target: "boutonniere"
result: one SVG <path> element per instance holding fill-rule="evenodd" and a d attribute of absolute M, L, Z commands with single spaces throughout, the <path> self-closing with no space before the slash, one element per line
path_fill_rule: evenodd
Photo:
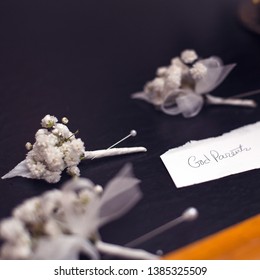
<path fill-rule="evenodd" d="M 122 258 L 149 259 L 156 259 L 159 257 L 142 250 L 128 248 L 103 242 L 98 231 L 100 227 L 120 217 L 130 210 L 142 197 L 139 187 L 139 180 L 135 178 L 132 172 L 132 167 L 128 164 L 106 185 L 103 192 L 102 187 L 87 179 L 79 178 L 72 179 L 63 185 L 61 190 L 54 190 L 48 191 L 39 196 L 28 199 L 14 209 L 12 213 L 12 217 L 3 220 L 0 225 L 0 237 L 4 242 L 1 248 L 0 255 L 1 259 L 77 259 L 80 253 L 84 254 L 91 259 L 96 259 L 100 258 L 100 253 L 115 255 Z"/>
<path fill-rule="evenodd" d="M 104 150 L 90 151 L 85 150 L 84 142 L 80 138 L 76 138 L 78 131 L 72 133 L 67 126 L 68 120 L 67 118 L 63 118 L 60 124 L 55 116 L 46 115 L 42 120 L 41 123 L 42 128 L 37 131 L 35 135 L 35 143 L 31 144 L 29 141 L 25 146 L 28 151 L 26 158 L 13 169 L 1 178 L 4 179 L 20 176 L 35 179 L 43 179 L 50 183 L 55 183 L 60 180 L 63 170 L 66 170 L 69 175 L 78 177 L 80 174 L 80 170 L 78 166 L 81 161 L 87 159 L 92 159 L 125 154 L 141 152 L 145 152 L 147 148 L 141 147 L 119 148 L 114 148 L 115 145 L 131 136 L 136 136 L 136 131 L 132 130 L 129 135 L 108 148 Z"/>
<path fill-rule="evenodd" d="M 235 66 L 235 64 L 224 65 L 221 59 L 213 56 L 206 59 L 201 59 L 194 50 L 186 50 L 181 53 L 180 57 L 173 58 L 170 65 L 166 67 L 161 67 L 157 69 L 156 76 L 153 80 L 145 84 L 143 91 L 133 94 L 131 97 L 144 100 L 152 104 L 157 108 L 167 114 L 172 115 L 182 114 L 184 117 L 188 118 L 196 116 L 201 110 L 204 104 L 217 105 L 228 105 L 239 106 L 256 107 L 256 103 L 252 100 L 216 97 L 210 94 L 210 93 L 219 86 L 232 70 Z"/>

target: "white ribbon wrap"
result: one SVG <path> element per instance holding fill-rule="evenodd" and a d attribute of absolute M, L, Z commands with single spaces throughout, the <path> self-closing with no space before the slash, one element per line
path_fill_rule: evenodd
<path fill-rule="evenodd" d="M 84 155 L 86 157 L 83 159 L 87 159 L 100 158 L 114 156 L 129 154 L 134 153 L 145 152 L 148 150 L 144 147 L 132 147 L 128 148 L 114 148 L 101 150 L 91 151 L 86 151 Z M 27 165 L 26 160 L 21 161 L 16 167 L 0 178 L 5 179 L 12 178 L 18 176 L 32 179 L 36 179 L 35 178 L 31 173 Z"/>

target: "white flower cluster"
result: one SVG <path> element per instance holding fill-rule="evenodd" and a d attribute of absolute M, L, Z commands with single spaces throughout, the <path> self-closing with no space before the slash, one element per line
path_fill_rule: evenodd
<path fill-rule="evenodd" d="M 0 225 L 0 237 L 5 241 L 1 249 L 0 254 L 0 259 L 32 259 L 41 253 L 37 251 L 41 241 L 50 238 L 57 238 L 64 235 L 69 235 L 80 234 L 86 238 L 90 239 L 95 237 L 96 232 L 95 223 L 91 225 L 85 224 L 80 225 L 79 217 L 88 213 L 92 204 L 99 198 L 100 188 L 96 192 L 94 185 L 75 191 L 55 190 L 49 191 L 40 196 L 31 198 L 26 200 L 12 211 L 12 217 L 2 221 Z M 72 219 L 78 222 L 78 226 L 74 226 Z M 84 233 L 78 229 L 84 226 Z M 88 179 L 87 184 L 91 185 L 90 181 Z"/>
<path fill-rule="evenodd" d="M 59 181 L 63 170 L 67 168 L 67 173 L 73 176 L 80 176 L 80 171 L 77 165 L 79 164 L 85 153 L 85 149 L 83 141 L 80 138 L 76 139 L 75 134 L 71 132 L 65 124 L 59 123 L 56 117 L 47 115 L 40 121 L 43 128 L 38 130 L 35 136 L 35 144 L 26 143 L 26 147 L 29 151 L 26 158 L 26 164 L 31 174 L 31 178 L 43 179 L 50 183 L 54 183 Z M 68 122 L 67 118 L 63 118 L 64 123 Z"/>
<path fill-rule="evenodd" d="M 29 141 L 25 145 L 26 149 L 29 151 L 26 157 L 26 159 L 17 164 L 13 169 L 0 178 L 5 179 L 20 176 L 33 179 L 43 179 L 50 183 L 55 183 L 59 181 L 61 176 L 62 171 L 66 169 L 68 174 L 74 177 L 80 177 L 80 172 L 78 165 L 81 161 L 81 160 L 123 155 L 133 153 L 145 152 L 148 150 L 144 147 L 131 147 L 115 148 L 115 146 L 128 138 L 128 137 L 137 135 L 136 130 L 131 130 L 129 135 L 128 135 L 108 148 L 94 151 L 85 151 L 84 142 L 80 139 L 75 137 L 77 132 L 73 133 L 70 131 L 66 125 L 69 122 L 67 118 L 62 118 L 62 123 L 58 123 L 57 117 L 46 115 L 41 122 L 42 128 L 38 130 L 35 136 L 36 142 L 32 145 Z"/>
<path fill-rule="evenodd" d="M 175 57 L 171 60 L 171 64 L 166 67 L 161 67 L 157 69 L 156 76 L 153 80 L 145 84 L 143 92 L 139 92 L 132 95 L 133 98 L 142 99 L 152 104 L 165 113 L 169 115 L 176 115 L 181 114 L 185 117 L 188 118 L 196 116 L 201 110 L 204 104 L 219 105 L 227 105 L 240 106 L 255 107 L 256 103 L 251 100 L 246 100 L 227 98 L 222 98 L 209 95 L 213 90 L 220 85 L 235 66 L 235 64 L 225 65 L 224 66 L 220 58 L 212 56 L 201 60 L 194 50 L 186 50 L 181 53 L 179 57 Z"/>
<path fill-rule="evenodd" d="M 176 96 L 179 89 L 187 87 L 194 88 L 194 85 L 197 80 L 203 79 L 207 73 L 207 67 L 203 63 L 198 60 L 198 56 L 194 50 L 186 50 L 181 53 L 180 57 L 176 57 L 171 60 L 171 64 L 166 67 L 162 67 L 158 68 L 156 73 L 157 77 L 153 80 L 147 83 L 144 88 L 144 92 L 149 96 L 150 102 L 156 105 L 161 105 L 164 101 L 167 96 L 176 92 Z"/>
<path fill-rule="evenodd" d="M 90 180 L 82 178 L 74 178 L 64 184 L 60 190 L 56 190 L 48 191 L 39 196 L 28 199 L 14 209 L 11 217 L 0 222 L 0 238 L 4 241 L 0 251 L 0 259 L 78 259 L 80 252 L 92 259 L 98 259 L 101 253 L 120 256 L 125 258 L 148 259 L 154 259 L 158 257 L 139 249 L 133 249 L 106 243 L 101 240 L 98 230 L 104 225 L 122 216 L 132 208 L 141 198 L 142 194 L 139 188 L 139 181 L 133 174 L 131 165 L 127 163 L 113 179 L 109 181 L 104 190 L 101 186 L 93 184 Z"/>

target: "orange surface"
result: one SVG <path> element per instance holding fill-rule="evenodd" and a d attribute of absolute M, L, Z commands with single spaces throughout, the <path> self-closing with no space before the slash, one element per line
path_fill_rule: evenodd
<path fill-rule="evenodd" d="M 187 259 L 194 260 L 247 260 L 260 259 L 260 215 L 257 215 L 240 223 L 219 232 L 203 239 L 192 244 L 170 253 L 162 257 L 162 259 L 169 260 L 175 259 L 182 260 L 182 259 L 189 260 Z"/>

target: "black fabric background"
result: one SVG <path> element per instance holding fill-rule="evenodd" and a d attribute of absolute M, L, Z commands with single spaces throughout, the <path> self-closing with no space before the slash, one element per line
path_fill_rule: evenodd
<path fill-rule="evenodd" d="M 260 37 L 243 28 L 236 16 L 238 0 L 224 0 L 134 0 L 130 1 L 110 0 L 44 0 L 1 0 L 0 5 L 0 154 L 0 175 L 4 175 L 26 156 L 24 145 L 27 141 L 34 142 L 34 134 L 40 126 L 40 120 L 47 114 L 53 114 L 60 118 L 66 116 L 70 119 L 69 128 L 73 131 L 80 129 L 80 135 L 88 150 L 106 148 L 135 128 L 138 132 L 138 137 L 127 140 L 123 146 L 145 145 L 148 153 L 84 162 L 80 166 L 82 176 L 102 185 L 112 178 L 126 162 L 132 162 L 135 174 L 142 182 L 141 188 L 144 195 L 142 201 L 124 217 L 102 228 L 100 232 L 104 241 L 120 244 L 124 244 L 166 222 L 180 215 L 187 207 L 196 206 L 201 214 L 197 221 L 183 224 L 140 246 L 154 253 L 158 249 L 168 252 L 218 231 L 254 215 L 260 212 L 260 170 L 255 170 L 181 189 L 176 188 L 159 157 L 168 149 L 182 145 L 190 140 L 197 140 L 219 135 L 241 126 L 259 121 L 260 109 L 221 107 L 205 107 L 199 115 L 191 119 L 185 119 L 181 116 L 172 117 L 155 110 L 152 106 L 144 102 L 130 99 L 130 94 L 141 90 L 145 82 L 153 78 L 156 68 L 167 64 L 184 49 L 193 48 L 203 57 L 214 55 L 220 56 L 226 64 L 236 62 L 237 66 L 221 86 L 214 91 L 214 95 L 229 96 L 259 88 L 260 60 Z M 65 174 L 60 183 L 51 185 L 41 181 L 18 178 L 0 181 L 0 219 L 9 216 L 13 208 L 25 199 L 58 187 L 69 178 Z M 260 98 L 256 96 L 255 100 L 260 102 Z"/>

